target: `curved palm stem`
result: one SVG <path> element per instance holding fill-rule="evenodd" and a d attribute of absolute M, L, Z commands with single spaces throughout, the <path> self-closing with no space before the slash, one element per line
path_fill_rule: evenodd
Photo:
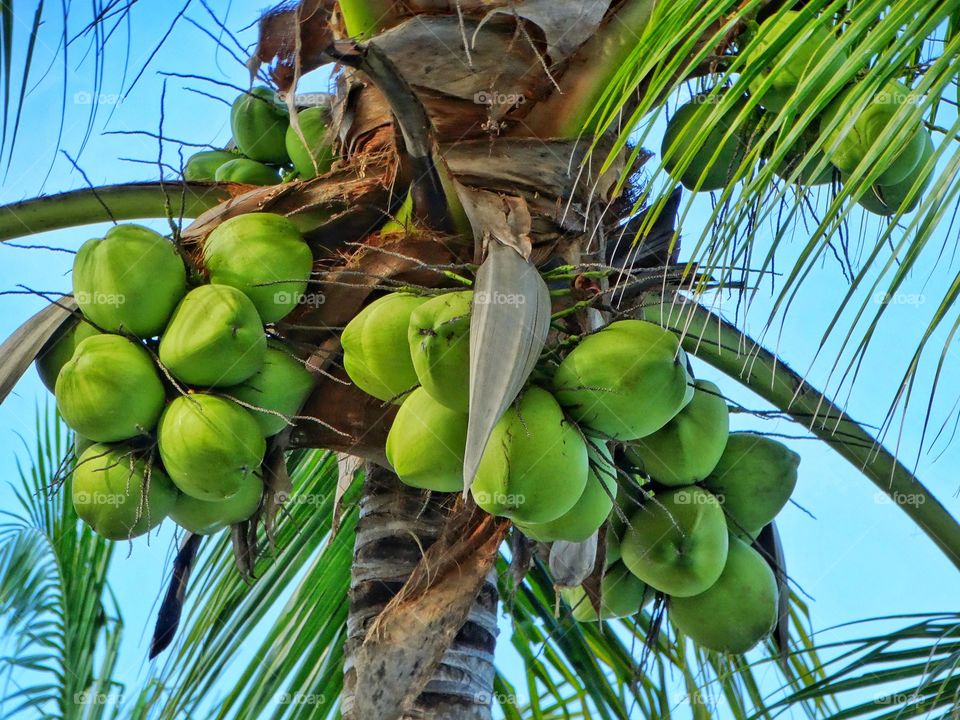
<path fill-rule="evenodd" d="M 228 187 L 202 183 L 165 183 L 154 182 L 121 184 L 73 191 L 30 199 L 0 207 L 0 242 L 37 233 L 100 222 L 153 218 L 180 217 L 193 218 L 231 197 Z"/>
<path fill-rule="evenodd" d="M 736 380 L 806 427 L 815 436 L 832 447 L 894 501 L 934 542 L 954 565 L 960 569 L 960 524 L 925 486 L 875 438 L 821 392 L 813 387 L 776 357 L 733 325 L 699 304 L 678 296 L 664 299 L 656 298 L 638 311 L 641 318 L 660 324 L 682 335 L 684 349 Z"/>

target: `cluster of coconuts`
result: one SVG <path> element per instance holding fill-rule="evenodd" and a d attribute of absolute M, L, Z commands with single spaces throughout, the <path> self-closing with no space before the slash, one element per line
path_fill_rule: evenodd
<path fill-rule="evenodd" d="M 840 71 L 845 59 L 842 55 L 832 56 L 825 67 L 813 69 L 833 42 L 833 30 L 825 17 L 799 49 L 768 58 L 769 49 L 808 18 L 807 11 L 791 11 L 770 17 L 761 24 L 743 50 L 746 64 L 764 65 L 748 84 L 749 93 L 757 98 L 764 111 L 744 119 L 745 96 L 735 99 L 719 118 L 707 136 L 703 138 L 703 124 L 714 120 L 720 96 L 698 96 L 678 108 L 668 123 L 661 147 L 665 171 L 687 188 L 696 191 L 717 191 L 728 185 L 750 146 L 751 136 L 767 117 L 782 110 L 801 81 L 808 83 L 811 98 L 821 92 Z M 891 125 L 899 108 L 915 98 L 909 87 L 894 79 L 879 89 L 864 109 L 855 111 L 856 86 L 841 91 L 829 104 L 811 133 L 822 135 L 827 163 L 818 157 L 799 165 L 814 137 L 803 138 L 773 170 L 780 177 L 807 187 L 830 184 L 836 175 L 843 182 L 870 153 L 879 153 L 881 138 Z M 875 183 L 856 200 L 865 209 L 882 217 L 913 211 L 932 177 L 932 159 L 936 151 L 930 133 L 918 119 L 896 146 L 888 149 Z M 828 131 L 831 123 L 843 118 L 837 127 Z M 691 160 L 688 156 L 694 145 L 698 148 Z"/>
<path fill-rule="evenodd" d="M 299 178 L 308 179 L 327 172 L 335 159 L 328 139 L 329 121 L 327 108 L 314 106 L 298 111 L 297 116 L 300 133 L 290 119 L 288 108 L 269 87 L 257 87 L 237 97 L 231 108 L 231 126 L 234 149 L 204 151 L 193 154 L 185 163 L 183 174 L 185 180 L 193 182 L 229 182 L 253 185 L 272 185 L 281 182 L 281 175 L 291 169 Z"/>
<path fill-rule="evenodd" d="M 262 468 L 267 439 L 284 429 L 303 404 L 313 385 L 313 377 L 300 359 L 264 328 L 287 315 L 303 295 L 313 264 L 312 252 L 295 225 L 280 215 L 254 212 L 227 220 L 210 233 L 203 248 L 206 277 L 191 276 L 177 246 L 169 239 L 140 225 L 120 225 L 81 246 L 73 266 L 73 293 L 81 312 L 46 343 L 36 362 L 41 379 L 55 394 L 60 415 L 76 434 L 73 499 L 78 515 L 100 535 L 114 540 L 129 539 L 148 532 L 168 516 L 191 533 L 208 534 L 249 518 L 259 507 L 263 493 Z"/>
<path fill-rule="evenodd" d="M 657 591 L 669 596 L 678 627 L 707 648 L 743 653 L 771 631 L 777 618 L 777 584 L 771 567 L 749 544 L 785 505 L 796 483 L 799 457 L 780 443 L 751 433 L 730 433 L 727 404 L 714 384 L 692 378 L 684 351 L 675 335 L 643 320 L 621 320 L 581 339 L 558 363 L 544 364 L 492 431 L 469 491 L 477 505 L 492 515 L 509 518 L 522 533 L 537 542 L 583 542 L 607 523 L 606 564 L 599 609 L 587 600 L 582 586 L 563 591 L 577 619 L 587 621 L 635 614 Z M 343 364 L 351 380 L 366 393 L 399 406 L 386 442 L 386 457 L 401 480 L 411 487 L 440 492 L 461 492 L 468 422 L 470 321 L 473 293 L 467 289 L 426 297 L 404 292 L 388 293 L 366 306 L 342 333 Z M 616 452 L 633 471 L 622 488 L 623 471 L 613 459 Z M 635 506 L 627 503 L 627 496 L 641 498 Z"/>

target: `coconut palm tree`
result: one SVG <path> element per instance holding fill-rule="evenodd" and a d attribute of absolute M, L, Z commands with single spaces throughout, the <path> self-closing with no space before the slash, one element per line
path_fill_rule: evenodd
<path fill-rule="evenodd" d="M 481 513 L 468 499 L 411 491 L 388 470 L 383 447 L 393 414 L 349 383 L 339 365 L 339 330 L 378 292 L 403 287 L 431 289 L 472 284 L 476 293 L 519 300 L 475 305 L 471 331 L 471 400 L 466 467 L 476 462 L 494 424 L 517 397 L 554 323 L 572 335 L 588 333 L 615 318 L 645 318 L 679 334 L 685 350 L 751 390 L 833 447 L 887 495 L 925 500 L 898 504 L 954 564 L 960 567 L 960 525 L 929 490 L 874 435 L 704 301 L 715 289 L 737 289 L 748 307 L 755 294 L 749 271 L 771 272 L 790 228 L 806 224 L 808 243 L 776 285 L 776 309 L 787 308 L 860 204 L 878 200 L 893 217 L 879 229 L 866 259 L 850 271 L 850 294 L 820 331 L 854 354 L 835 373 L 853 377 L 887 308 L 860 296 L 897 293 L 938 226 L 949 218 L 957 198 L 956 7 L 946 2 L 695 0 L 527 0 L 501 4 L 482 0 L 305 0 L 265 13 L 251 65 L 283 93 L 295 118 L 299 78 L 328 65 L 337 67 L 336 95 L 327 100 L 338 163 L 319 177 L 265 187 L 171 181 L 94 188 L 12 204 L 0 212 L 0 240 L 97 221 L 168 217 L 183 252 L 199 260 L 203 239 L 224 220 L 255 210 L 286 214 L 302 229 L 315 255 L 315 287 L 325 302 L 305 304 L 276 328 L 289 341 L 311 349 L 319 383 L 295 427 L 274 448 L 272 491 L 290 495 L 286 514 L 275 507 L 264 527 L 241 527 L 200 549 L 188 539 L 181 557 L 193 572 L 176 577 L 169 608 L 177 616 L 185 582 L 194 601 L 180 620 L 179 641 L 156 669 L 153 709 L 160 716 L 252 717 L 279 703 L 278 717 L 401 718 L 486 718 L 496 703 L 506 716 L 670 717 L 666 675 L 680 673 L 692 698 L 721 696 L 737 716 L 773 712 L 750 663 L 693 649 L 664 619 L 662 604 L 616 623 L 580 624 L 555 600 L 554 583 L 596 579 L 596 544 L 531 548 L 505 521 Z M 899 679 L 916 679 L 917 706 L 946 718 L 957 706 L 955 616 L 920 617 L 887 641 L 867 637 L 836 671 L 822 666 L 805 629 L 803 602 L 793 595 L 765 659 L 779 662 L 789 706 L 816 718 L 838 712 L 833 692 L 877 685 L 871 664 L 882 665 L 898 642 L 928 641 L 900 656 Z M 728 143 L 736 145 L 705 222 L 694 223 L 695 192 L 679 196 L 648 148 L 660 145 L 661 118 L 677 93 L 698 94 L 697 133 L 685 132 L 673 155 L 670 176 L 693 172 L 689 185 L 704 187 L 703 168 L 720 163 Z M 853 120 L 895 78 L 913 89 L 862 161 L 841 175 L 830 168 L 838 137 L 854 133 Z M 878 180 L 920 122 L 937 136 L 928 185 L 907 190 L 917 209 L 888 208 Z M 0 387 L 6 394 L 70 310 L 60 301 L 25 324 L 0 353 Z M 500 607 L 512 616 L 513 643 L 525 663 L 532 706 L 516 708 L 516 689 L 493 663 Z M 204 705 L 222 670 L 272 605 L 280 608 L 252 662 L 215 709 Z M 796 53 L 819 42 L 801 78 L 775 111 L 761 109 Z M 953 323 L 955 290 L 946 286 L 915 360 L 929 352 L 929 336 Z M 829 203 L 813 211 L 804 178 L 832 170 Z M 130 9 L 113 2 L 98 8 L 88 27 L 99 37 Z M 764 38 L 765 20 L 787 18 L 794 5 L 802 11 L 781 35 Z M 915 361 L 903 378 L 901 402 L 908 403 L 916 390 Z M 883 715 L 884 707 L 862 705 L 842 716 Z M 712 705 L 693 701 L 697 717 L 712 717 Z"/>

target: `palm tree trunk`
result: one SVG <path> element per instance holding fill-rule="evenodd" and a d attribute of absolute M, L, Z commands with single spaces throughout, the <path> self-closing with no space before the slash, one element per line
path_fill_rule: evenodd
<path fill-rule="evenodd" d="M 426 493 L 404 486 L 393 473 L 372 464 L 365 478 L 358 522 L 351 585 L 341 711 L 345 720 L 365 720 L 354 713 L 354 697 L 373 689 L 356 687 L 356 652 L 366 636 L 371 624 L 402 587 L 427 550 L 441 534 L 452 496 Z M 424 690 L 402 717 L 406 719 L 457 720 L 488 720 L 491 716 L 494 676 L 494 652 L 496 643 L 498 595 L 495 577 L 492 572 L 482 587 L 465 623 L 444 655 Z"/>

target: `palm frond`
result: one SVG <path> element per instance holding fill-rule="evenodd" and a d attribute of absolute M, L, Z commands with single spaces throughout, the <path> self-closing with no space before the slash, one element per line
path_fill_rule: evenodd
<path fill-rule="evenodd" d="M 5 670 L 25 670 L 32 679 L 2 700 L 12 716 L 28 707 L 47 715 L 68 718 L 105 718 L 114 704 L 95 701 L 111 692 L 122 623 L 120 613 L 110 598 L 106 580 L 113 544 L 97 536 L 79 521 L 70 498 L 70 475 L 62 471 L 73 463 L 70 440 L 56 416 L 48 411 L 35 426 L 37 442 L 31 467 L 25 469 L 18 464 L 23 485 L 15 489 L 18 511 L 6 513 L 0 528 L 0 617 L 3 621 L 4 637 L 12 642 L 14 651 L 0 661 Z M 61 477 L 67 477 L 62 486 L 57 485 Z"/>
<path fill-rule="evenodd" d="M 176 718 L 202 711 L 219 718 L 245 718 L 271 707 L 274 717 L 325 717 L 335 711 L 342 679 L 342 657 L 356 509 L 354 499 L 348 492 L 341 526 L 335 538 L 330 535 L 337 478 L 336 456 L 322 451 L 312 451 L 291 456 L 290 469 L 294 490 L 287 502 L 287 514 L 277 528 L 274 548 L 257 561 L 254 582 L 249 586 L 235 569 L 229 537 L 208 540 L 188 590 L 188 606 L 181 625 L 182 639 L 156 672 L 155 679 L 162 692 L 156 703 L 160 717 Z M 249 663 L 237 666 L 240 679 L 222 696 L 217 696 L 218 682 L 235 660 Z M 248 638 L 255 634 L 259 639 L 252 663 Z"/>
<path fill-rule="evenodd" d="M 730 172 L 728 187 L 714 194 L 713 204 L 704 212 L 704 200 L 691 193 L 679 214 L 690 268 L 709 275 L 720 287 L 747 288 L 740 313 L 745 316 L 758 301 L 759 278 L 786 267 L 765 317 L 767 327 L 801 313 L 797 292 L 816 276 L 820 265 L 837 252 L 850 285 L 834 313 L 817 327 L 821 346 L 832 340 L 827 390 L 836 393 L 852 385 L 890 306 L 876 297 L 896 297 L 912 274 L 949 251 L 949 235 L 960 198 L 960 126 L 955 99 L 960 38 L 948 3 L 874 0 L 813 0 L 803 5 L 810 20 L 771 45 L 761 58 L 772 63 L 771 79 L 793 51 L 808 40 L 819 15 L 836 23 L 836 41 L 824 48 L 810 74 L 831 71 L 828 83 L 802 81 L 781 111 L 758 122 L 758 98 L 751 96 L 738 112 L 735 105 L 751 83 L 760 79 L 760 66 L 731 51 L 730 40 L 766 5 L 762 1 L 709 3 L 684 0 L 659 6 L 638 37 L 631 56 L 610 82 L 587 127 L 618 128 L 620 139 L 608 156 L 608 164 L 633 141 L 635 154 L 646 144 L 657 146 L 666 100 L 705 92 L 702 131 L 691 141 L 679 161 L 680 168 L 703 156 L 717 157 L 720 148 L 701 145 L 724 112 L 735 116 L 725 134 L 747 144 L 744 160 Z M 845 103 L 861 109 L 889 79 L 899 79 L 914 88 L 866 159 L 842 182 L 820 192 L 803 189 L 779 178 L 774 170 L 795 157 L 791 179 L 802 170 L 827 168 L 825 132 L 817 132 L 826 108 L 841 90 L 852 86 Z M 871 191 L 878 174 L 919 120 L 937 137 L 932 180 L 912 215 L 897 213 L 887 221 L 868 222 L 855 199 Z M 899 406 L 928 401 L 941 376 L 915 388 L 920 357 L 937 356 L 938 348 L 928 346 L 942 341 L 939 364 L 960 323 L 957 302 L 958 276 L 926 285 L 926 327 L 910 360 L 904 365 L 901 386 L 880 435 L 887 431 Z M 635 207 L 663 205 L 673 186 L 660 164 Z M 849 253 L 844 242 L 852 227 L 862 228 L 863 251 Z M 821 130 L 848 129 L 853 116 L 837 116 Z M 799 231 L 807 235 L 799 248 L 791 246 Z M 648 214 L 648 225 L 656 221 L 656 212 Z"/>
<path fill-rule="evenodd" d="M 830 720 L 845 720 L 851 718 L 867 718 L 874 720 L 914 717 L 954 720 L 960 707 L 960 613 L 945 612 L 869 619 L 843 626 L 844 630 L 876 627 L 866 637 L 819 642 L 820 651 L 835 656 L 824 666 L 821 679 L 783 698 L 768 709 L 777 716 L 793 704 L 817 697 L 828 688 L 830 693 L 848 699 L 842 709 L 821 716 Z M 898 629 L 890 630 L 891 623 L 910 623 Z"/>

